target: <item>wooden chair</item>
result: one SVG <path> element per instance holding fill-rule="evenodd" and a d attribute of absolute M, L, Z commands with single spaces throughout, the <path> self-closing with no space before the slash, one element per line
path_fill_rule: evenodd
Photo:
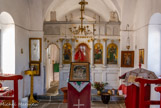
<path fill-rule="evenodd" d="M 150 100 L 150 94 L 149 96 L 149 100 L 145 100 L 144 96 L 145 98 L 145 84 L 149 85 L 147 84 L 151 85 L 149 84 L 161 84 L 161 79 L 153 80 L 144 79 L 140 78 L 136 78 L 135 81 L 140 83 L 139 92 L 139 107 L 137 108 L 144 108 L 150 105 L 161 105 L 161 103 L 158 99 L 158 101 Z M 161 93 L 161 87 L 156 87 L 155 90 Z"/>
<path fill-rule="evenodd" d="M 155 87 L 155 91 L 159 92 L 160 94 L 160 108 L 161 108 L 161 87 Z"/>

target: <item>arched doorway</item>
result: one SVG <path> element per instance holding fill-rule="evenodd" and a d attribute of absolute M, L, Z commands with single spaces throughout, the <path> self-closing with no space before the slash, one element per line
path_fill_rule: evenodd
<path fill-rule="evenodd" d="M 58 94 L 59 80 L 59 47 L 55 44 L 50 44 L 47 49 L 46 66 L 46 84 L 47 94 L 55 95 Z"/>
<path fill-rule="evenodd" d="M 12 17 L 9 13 L 5 12 L 2 12 L 0 15 L 0 72 L 4 74 L 15 74 L 15 26 L 14 21 Z"/>

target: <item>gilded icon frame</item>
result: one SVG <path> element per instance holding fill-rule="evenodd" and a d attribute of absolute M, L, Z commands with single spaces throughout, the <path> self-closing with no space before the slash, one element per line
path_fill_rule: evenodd
<path fill-rule="evenodd" d="M 144 64 L 144 49 L 139 49 L 139 63 Z"/>
<path fill-rule="evenodd" d="M 63 46 L 63 57 L 62 55 L 63 60 L 63 64 L 70 64 L 72 60 L 72 47 L 70 43 L 65 43 Z M 65 59 L 65 56 L 68 55 L 69 59 Z M 66 53 L 66 54 L 65 55 L 65 53 Z"/>
<path fill-rule="evenodd" d="M 41 63 L 41 49 L 42 47 L 41 42 L 41 38 L 29 38 L 29 60 L 30 62 L 34 62 Z"/>
<path fill-rule="evenodd" d="M 121 51 L 121 67 L 134 67 L 134 51 Z"/>
<path fill-rule="evenodd" d="M 35 70 L 37 74 L 33 76 L 40 76 L 40 63 L 30 63 L 30 70 Z"/>
<path fill-rule="evenodd" d="M 102 64 L 103 62 L 103 47 L 102 43 L 96 43 L 94 46 L 94 64 Z"/>
<path fill-rule="evenodd" d="M 70 72 L 69 81 L 71 82 L 75 82 L 79 81 L 84 82 L 89 82 L 90 80 L 90 75 L 89 62 L 72 62 L 71 65 Z"/>

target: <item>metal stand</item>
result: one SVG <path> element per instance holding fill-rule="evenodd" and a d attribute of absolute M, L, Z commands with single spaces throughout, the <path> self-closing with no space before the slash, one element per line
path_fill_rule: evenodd
<path fill-rule="evenodd" d="M 34 78 L 33 77 L 36 73 L 36 71 L 32 71 L 28 70 L 30 71 L 25 71 L 26 76 L 27 75 L 30 75 L 31 79 L 31 83 L 30 92 L 30 96 L 29 103 L 28 101 L 29 106 L 33 104 L 34 103 L 40 103 L 34 99 L 33 94 L 33 86 L 34 86 L 33 82 Z"/>

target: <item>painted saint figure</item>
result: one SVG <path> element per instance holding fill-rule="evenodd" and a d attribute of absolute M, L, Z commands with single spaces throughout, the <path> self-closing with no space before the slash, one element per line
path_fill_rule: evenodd
<path fill-rule="evenodd" d="M 110 44 L 108 47 L 108 51 L 107 55 L 108 53 L 107 58 L 107 63 L 110 64 L 117 64 L 117 46 L 114 44 Z"/>
<path fill-rule="evenodd" d="M 70 49 L 68 49 L 68 46 L 65 46 L 64 53 L 64 59 L 66 60 L 70 60 L 70 56 L 71 52 L 70 54 Z"/>
<path fill-rule="evenodd" d="M 64 48 L 63 53 L 63 61 L 66 65 L 67 64 L 71 62 L 71 45 L 68 43 L 66 43 L 65 45 L 64 43 L 63 50 Z"/>
<path fill-rule="evenodd" d="M 100 64 L 102 63 L 102 48 L 103 48 L 101 44 L 99 43 L 98 42 L 95 46 L 94 53 L 94 63 L 97 64 L 97 63 Z"/>

